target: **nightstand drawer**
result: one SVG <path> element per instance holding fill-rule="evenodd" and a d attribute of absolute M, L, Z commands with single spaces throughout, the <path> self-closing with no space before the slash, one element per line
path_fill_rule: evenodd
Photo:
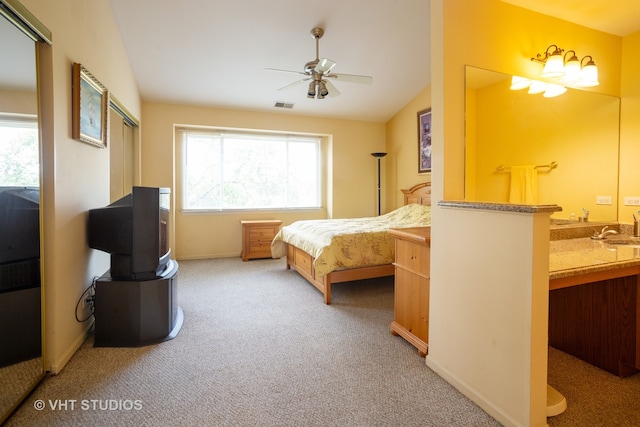
<path fill-rule="evenodd" d="M 271 245 L 271 241 L 265 241 L 263 242 L 251 242 L 249 245 L 249 252 L 253 254 L 255 253 L 262 252 L 268 252 L 270 257 Z"/>
<path fill-rule="evenodd" d="M 267 227 L 251 227 L 249 233 L 249 238 L 251 242 L 262 242 L 266 241 L 271 242 L 277 233 L 279 227 L 273 226 L 269 226 Z"/>

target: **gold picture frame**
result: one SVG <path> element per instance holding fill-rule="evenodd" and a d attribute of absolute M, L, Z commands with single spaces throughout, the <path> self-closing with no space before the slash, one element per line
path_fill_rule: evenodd
<path fill-rule="evenodd" d="M 77 140 L 88 143 L 101 148 L 106 148 L 107 144 L 108 98 L 108 91 L 92 74 L 79 63 L 73 63 L 72 74 L 72 137 Z"/>

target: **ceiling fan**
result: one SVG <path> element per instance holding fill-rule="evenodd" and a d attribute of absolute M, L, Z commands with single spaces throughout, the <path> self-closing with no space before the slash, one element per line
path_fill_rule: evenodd
<path fill-rule="evenodd" d="M 289 89 L 309 81 L 307 96 L 309 98 L 323 99 L 327 96 L 334 97 L 341 94 L 329 80 L 337 80 L 354 83 L 367 84 L 372 84 L 373 78 L 369 76 L 334 73 L 330 72 L 337 63 L 329 59 L 319 57 L 319 39 L 323 36 L 324 32 L 323 28 L 316 27 L 311 30 L 311 36 L 315 39 L 316 47 L 316 58 L 306 63 L 304 67 L 304 71 L 295 71 L 270 68 L 264 68 L 267 70 L 300 74 L 306 77 L 278 89 L 280 91 Z"/>

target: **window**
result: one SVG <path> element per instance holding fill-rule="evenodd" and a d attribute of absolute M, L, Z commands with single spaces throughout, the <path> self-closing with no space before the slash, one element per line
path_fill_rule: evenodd
<path fill-rule="evenodd" d="M 183 146 L 183 210 L 293 209 L 306 208 L 319 208 L 321 204 L 320 138 L 288 134 L 222 132 L 218 130 L 207 132 L 199 129 L 181 131 Z"/>
<path fill-rule="evenodd" d="M 32 116 L 10 115 L 0 115 L 0 186 L 19 186 L 38 187 L 40 175 L 38 130 L 36 118 Z"/>

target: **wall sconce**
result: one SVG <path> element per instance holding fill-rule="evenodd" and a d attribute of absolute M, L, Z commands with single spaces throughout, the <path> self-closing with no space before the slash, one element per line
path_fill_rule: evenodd
<path fill-rule="evenodd" d="M 591 87 L 599 85 L 598 76 L 598 70 L 591 56 L 587 54 L 581 61 L 582 72 L 581 73 L 581 79 L 577 84 L 584 87 Z M 585 59 L 590 58 L 586 65 L 583 65 Z"/>
<path fill-rule="evenodd" d="M 569 50 L 563 55 L 564 50 L 555 45 L 550 45 L 543 54 L 537 54 L 535 58 L 531 58 L 532 61 L 538 62 L 544 64 L 541 77 L 547 80 L 551 80 L 556 82 L 549 82 L 533 80 L 518 76 L 512 76 L 511 90 L 519 90 L 528 88 L 528 94 L 536 94 L 543 93 L 543 96 L 548 98 L 561 95 L 567 91 L 566 85 L 580 87 L 590 87 L 599 85 L 597 67 L 594 62 L 592 57 L 588 55 L 579 60 L 574 50 Z"/>
<path fill-rule="evenodd" d="M 569 50 L 563 55 L 564 50 L 556 45 L 550 45 L 543 54 L 537 54 L 535 58 L 530 58 L 533 61 L 545 64 L 540 76 L 546 79 L 560 80 L 559 82 L 582 87 L 590 87 L 599 85 L 597 67 L 594 62 L 592 57 L 588 55 L 579 60 L 574 50 Z M 585 64 L 586 58 L 589 61 Z"/>
<path fill-rule="evenodd" d="M 565 75 L 563 58 L 562 54 L 563 50 L 555 45 L 550 45 L 547 49 L 544 54 L 537 54 L 535 58 L 531 58 L 532 61 L 536 61 L 544 64 L 541 76 L 545 78 L 553 78 L 562 77 Z M 551 52 L 552 47 L 553 51 Z"/>

